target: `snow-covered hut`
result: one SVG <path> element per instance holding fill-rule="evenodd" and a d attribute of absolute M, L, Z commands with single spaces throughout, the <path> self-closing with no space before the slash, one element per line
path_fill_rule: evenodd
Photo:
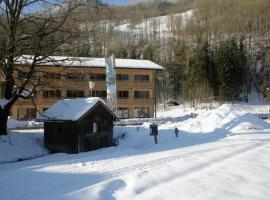
<path fill-rule="evenodd" d="M 54 105 L 44 112 L 38 117 L 38 121 L 44 121 L 44 143 L 47 148 L 52 151 L 55 152 L 76 153 L 88 151 L 104 147 L 111 146 L 113 143 L 113 121 L 117 120 L 117 116 L 109 109 L 101 98 L 94 97 L 88 98 L 67 99 L 58 101 Z"/>

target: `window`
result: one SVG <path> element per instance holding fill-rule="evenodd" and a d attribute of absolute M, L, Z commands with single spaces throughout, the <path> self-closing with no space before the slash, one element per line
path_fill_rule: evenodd
<path fill-rule="evenodd" d="M 98 133 L 98 123 L 97 122 L 93 122 L 93 133 Z"/>
<path fill-rule="evenodd" d="M 129 96 L 129 92 L 127 91 L 117 91 L 117 96 L 118 98 L 127 99 Z"/>
<path fill-rule="evenodd" d="M 150 115 L 150 111 L 149 107 L 138 107 L 134 108 L 134 117 L 137 118 L 148 118 Z"/>
<path fill-rule="evenodd" d="M 149 81 L 149 75 L 134 75 L 134 81 Z"/>
<path fill-rule="evenodd" d="M 29 72 L 18 71 L 18 78 L 21 79 L 26 79 L 28 76 Z M 38 72 L 37 72 L 33 72 L 32 77 L 33 78 L 37 78 L 42 74 Z"/>
<path fill-rule="evenodd" d="M 128 74 L 117 74 L 116 76 L 116 80 L 121 81 L 127 81 L 128 79 Z"/>
<path fill-rule="evenodd" d="M 128 116 L 128 108 L 119 107 L 118 109 L 118 113 L 117 113 L 119 118 L 124 119 L 128 118 L 129 114 Z"/>
<path fill-rule="evenodd" d="M 90 76 L 90 80 L 95 81 L 102 81 L 106 80 L 106 75 L 105 74 L 101 74 L 91 73 Z"/>
<path fill-rule="evenodd" d="M 92 92 L 92 96 L 95 97 L 101 97 L 105 98 L 107 96 L 107 92 L 104 90 L 95 90 L 93 91 Z"/>
<path fill-rule="evenodd" d="M 36 109 L 34 108 L 18 108 L 18 119 L 21 120 L 31 120 L 36 118 Z"/>
<path fill-rule="evenodd" d="M 44 74 L 43 77 L 45 79 L 61 79 L 61 74 L 59 73 L 52 73 L 48 72 Z"/>
<path fill-rule="evenodd" d="M 59 90 L 44 90 L 42 93 L 43 98 L 57 98 L 61 97 L 61 91 Z"/>
<path fill-rule="evenodd" d="M 24 78 L 22 79 L 27 78 L 28 74 L 29 73 L 25 72 L 19 71 L 18 74 L 18 78 Z"/>
<path fill-rule="evenodd" d="M 66 78 L 70 80 L 85 80 L 85 78 L 84 74 L 78 73 L 67 73 Z"/>
<path fill-rule="evenodd" d="M 150 95 L 149 96 L 149 91 L 134 91 L 134 98 L 141 99 L 149 99 Z"/>
<path fill-rule="evenodd" d="M 84 96 L 84 91 L 69 90 L 68 89 L 67 94 L 66 96 L 72 98 L 84 97 L 85 95 Z"/>

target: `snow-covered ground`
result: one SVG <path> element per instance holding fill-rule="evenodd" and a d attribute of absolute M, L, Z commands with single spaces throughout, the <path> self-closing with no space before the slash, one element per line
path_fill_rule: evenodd
<path fill-rule="evenodd" d="M 0 164 L 2 163 L 13 162 L 28 159 L 39 157 L 48 154 L 48 152 L 43 146 L 43 131 L 44 130 L 41 129 L 37 130 L 23 130 L 13 131 L 8 134 L 9 135 L 4 136 L 0 136 Z"/>
<path fill-rule="evenodd" d="M 158 145 L 154 144 L 153 137 L 149 136 L 149 120 L 142 125 L 135 127 L 131 126 L 116 128 L 116 134 L 123 135 L 117 147 L 111 147 L 75 155 L 53 154 L 31 160 L 0 165 L 0 199 L 109 199 L 220 199 L 269 199 L 270 193 L 270 124 L 254 116 L 260 112 L 267 112 L 269 106 L 251 106 L 239 104 L 218 105 L 215 109 L 184 109 L 177 107 L 166 112 L 159 114 L 159 128 Z M 180 130 L 179 137 L 175 137 L 173 131 L 176 127 Z"/>

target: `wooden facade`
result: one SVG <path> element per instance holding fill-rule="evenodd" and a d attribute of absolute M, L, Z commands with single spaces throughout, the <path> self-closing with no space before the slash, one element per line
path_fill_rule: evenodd
<path fill-rule="evenodd" d="M 37 73 L 50 76 L 47 77 L 49 81 L 47 85 L 37 88 L 37 93 L 34 98 L 37 109 L 37 113 L 31 100 L 20 100 L 12 107 L 12 117 L 20 120 L 37 118 L 38 114 L 44 111 L 57 101 L 61 99 L 84 97 L 90 97 L 95 96 L 103 98 L 106 102 L 106 93 L 105 68 L 90 66 L 92 67 L 68 66 L 37 66 Z M 117 88 L 118 96 L 117 101 L 118 105 L 119 117 L 122 118 L 153 117 L 154 115 L 155 99 L 155 81 L 156 71 L 155 69 L 131 68 L 116 68 L 117 78 Z M 18 71 L 28 71 L 24 66 L 17 66 Z M 89 81 L 94 82 L 94 88 L 90 92 L 89 85 Z M 69 77 L 73 74 L 77 75 L 77 77 Z M 17 71 L 17 77 L 21 76 Z M 20 82 L 19 77 L 16 81 Z"/>
<path fill-rule="evenodd" d="M 48 120 L 44 120 L 44 144 L 50 151 L 55 152 L 75 153 L 84 152 L 104 147 L 113 146 L 113 121 L 117 120 L 117 118 L 103 103 L 99 102 L 97 104 L 83 115 L 79 120 L 75 121 Z"/>

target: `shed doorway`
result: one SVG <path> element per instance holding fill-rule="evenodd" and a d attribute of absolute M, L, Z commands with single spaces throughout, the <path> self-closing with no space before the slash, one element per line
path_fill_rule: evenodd
<path fill-rule="evenodd" d="M 86 138 L 85 143 L 85 147 L 86 151 L 97 149 L 108 146 L 109 143 L 108 138 L 106 135 L 94 135 L 96 136 L 91 136 Z"/>

